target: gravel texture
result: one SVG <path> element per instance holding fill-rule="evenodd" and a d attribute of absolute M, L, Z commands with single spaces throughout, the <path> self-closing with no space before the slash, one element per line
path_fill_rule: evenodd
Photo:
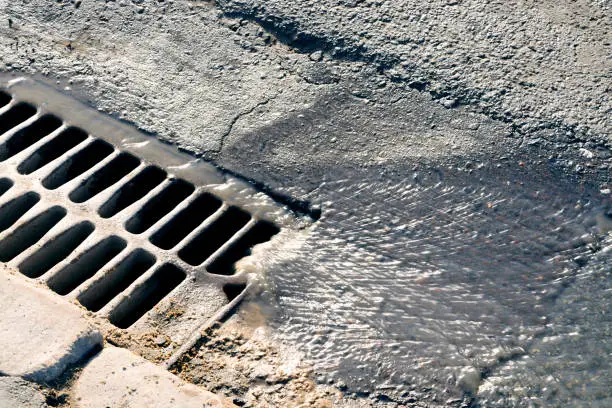
<path fill-rule="evenodd" d="M 266 326 L 261 307 L 254 303 L 249 303 L 222 325 L 218 325 L 207 330 L 201 339 L 171 370 L 187 381 L 204 386 L 218 395 L 225 396 L 239 406 L 250 407 L 272 408 L 281 406 L 365 408 L 371 406 L 369 401 L 345 395 L 334 386 L 316 383 L 313 367 L 305 362 L 299 348 L 279 344 L 274 339 L 271 332 Z"/>

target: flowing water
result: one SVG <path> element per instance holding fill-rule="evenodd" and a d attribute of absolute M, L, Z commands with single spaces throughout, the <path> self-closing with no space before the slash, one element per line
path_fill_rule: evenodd
<path fill-rule="evenodd" d="M 610 366 L 611 226 L 609 199 L 598 191 L 554 172 L 545 165 L 530 167 L 512 159 L 505 165 L 482 164 L 460 169 L 449 167 L 411 169 L 408 179 L 375 172 L 322 185 L 316 193 L 323 202 L 323 216 L 306 235 L 282 247 L 265 267 L 274 298 L 273 324 L 283 339 L 299 343 L 316 366 L 319 380 L 380 401 L 428 401 L 434 405 L 460 404 L 461 400 L 475 406 L 611 406 L 612 370 Z"/>

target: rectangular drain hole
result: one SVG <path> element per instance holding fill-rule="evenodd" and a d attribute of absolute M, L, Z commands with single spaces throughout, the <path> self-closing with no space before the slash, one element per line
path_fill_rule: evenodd
<path fill-rule="evenodd" d="M 18 197 L 13 199 L 7 203 L 0 207 L 0 232 L 7 230 L 28 211 L 32 208 L 39 202 L 40 198 L 39 194 L 32 192 L 28 192 Z"/>
<path fill-rule="evenodd" d="M 82 293 L 78 297 L 79 302 L 90 311 L 97 312 L 118 295 L 126 289 L 137 279 L 154 265 L 156 261 L 155 257 L 146 251 L 141 249 L 137 249 L 112 270 L 105 274 Z"/>
<path fill-rule="evenodd" d="M 1 196 L 5 193 L 13 186 L 13 182 L 10 179 L 6 178 L 1 178 L 0 181 L 0 196 Z"/>
<path fill-rule="evenodd" d="M 226 284 L 223 286 L 223 290 L 229 302 L 233 301 L 236 297 L 237 297 L 246 289 L 247 285 L 243 283 L 229 283 L 231 284 Z"/>
<path fill-rule="evenodd" d="M 19 270 L 22 279 L 34 279 L 45 283 L 47 291 L 68 301 L 78 300 L 83 308 L 103 319 L 116 330 L 158 329 L 164 335 L 196 332 L 200 321 L 229 312 L 227 302 L 236 305 L 248 289 L 251 276 L 243 276 L 240 258 L 266 250 L 264 243 L 286 228 L 305 229 L 311 221 L 296 219 L 304 215 L 318 218 L 319 212 L 308 209 L 310 204 L 267 192 L 265 187 L 219 168 L 95 110 L 32 79 L 11 77 L 0 88 L 0 265 L 5 262 Z M 166 309 L 179 299 L 188 313 L 167 325 Z M 179 335 L 176 352 L 190 340 Z M 164 350 L 151 350 L 152 359 L 160 357 Z"/>
<path fill-rule="evenodd" d="M 104 218 L 109 218 L 118 213 L 143 197 L 166 179 L 167 173 L 155 166 L 148 166 L 131 180 L 119 189 L 107 202 L 103 204 L 99 211 L 100 216 Z"/>
<path fill-rule="evenodd" d="M 179 252 L 179 257 L 190 265 L 197 266 L 201 264 L 236 233 L 248 223 L 251 218 L 249 214 L 235 207 L 231 207 L 223 213 L 219 219 L 202 231 L 191 241 L 183 248 Z"/>
<path fill-rule="evenodd" d="M 53 190 L 58 188 L 82 174 L 96 165 L 112 153 L 114 149 L 110 144 L 100 140 L 95 140 L 69 158 L 42 181 L 43 186 L 49 190 Z"/>
<path fill-rule="evenodd" d="M 125 329 L 129 327 L 142 317 L 181 283 L 186 277 L 185 272 L 172 264 L 165 264 L 155 271 L 153 275 L 137 288 L 134 291 L 129 298 L 123 299 L 119 305 L 111 312 L 109 319 L 111 323 L 120 328 Z"/>
<path fill-rule="evenodd" d="M 0 109 L 8 104 L 9 104 L 12 99 L 11 95 L 3 91 L 0 91 Z"/>
<path fill-rule="evenodd" d="M 269 241 L 275 235 L 280 232 L 280 229 L 271 223 L 264 221 L 259 221 L 239 239 L 212 262 L 207 268 L 209 272 L 214 274 L 229 275 L 234 274 L 235 270 L 234 266 L 237 261 L 250 254 L 252 247 L 258 244 Z"/>
<path fill-rule="evenodd" d="M 41 168 L 47 164 L 55 160 L 88 138 L 87 133 L 80 129 L 72 127 L 65 130 L 42 146 L 23 162 L 19 165 L 17 169 L 20 174 L 28 175 Z"/>
<path fill-rule="evenodd" d="M 0 242 L 0 262 L 8 262 L 27 249 L 38 242 L 48 232 L 63 218 L 66 216 L 67 212 L 63 207 L 55 206 L 40 214 L 25 224 L 21 226 L 10 235 Z"/>
<path fill-rule="evenodd" d="M 125 153 L 121 153 L 103 167 L 97 171 L 86 180 L 78 187 L 70 193 L 69 198 L 76 203 L 83 203 L 116 183 L 140 165 L 140 160 L 130 154 Z"/>
<path fill-rule="evenodd" d="M 172 211 L 175 207 L 188 197 L 195 191 L 195 187 L 191 184 L 179 179 L 174 180 L 157 195 L 151 199 L 131 218 L 127 222 L 125 226 L 126 230 L 134 234 L 139 234 L 147 230 L 166 215 Z"/>
<path fill-rule="evenodd" d="M 91 222 L 86 221 L 78 224 L 61 233 L 57 238 L 47 243 L 41 248 L 19 265 L 19 269 L 22 274 L 31 278 L 37 278 L 43 275 L 60 262 L 65 259 L 82 243 L 92 234 L 95 228 Z"/>
<path fill-rule="evenodd" d="M 159 248 L 167 250 L 172 248 L 193 231 L 204 221 L 218 209 L 221 207 L 221 201 L 209 193 L 204 193 L 199 196 L 167 223 L 151 237 L 150 241 Z"/>
<path fill-rule="evenodd" d="M 53 115 L 44 115 L 26 127 L 18 131 L 6 141 L 0 145 L 0 161 L 4 161 L 22 151 L 56 130 L 62 126 L 62 120 Z"/>
<path fill-rule="evenodd" d="M 24 103 L 20 103 L 10 108 L 10 109 L 0 116 L 0 135 L 4 134 L 9 130 L 24 122 L 36 114 L 37 110 L 36 108 L 29 104 Z"/>
<path fill-rule="evenodd" d="M 47 284 L 52 290 L 61 295 L 66 295 L 90 278 L 127 247 L 126 241 L 116 236 L 111 236 L 101 241 L 81 255 L 50 278 Z"/>

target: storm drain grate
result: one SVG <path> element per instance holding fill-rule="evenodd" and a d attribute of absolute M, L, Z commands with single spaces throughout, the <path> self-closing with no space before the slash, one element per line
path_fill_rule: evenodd
<path fill-rule="evenodd" d="M 141 330 L 162 326 L 177 344 L 184 342 L 200 323 L 231 307 L 248 286 L 248 274 L 236 270 L 236 262 L 250 254 L 254 246 L 270 241 L 281 229 L 297 227 L 302 222 L 268 197 L 253 190 L 248 184 L 223 174 L 211 166 L 107 117 L 44 85 L 29 79 L 19 78 L 2 82 L 0 94 L 0 261 L 13 266 L 28 278 L 37 279 L 58 294 L 75 301 L 120 329 Z"/>

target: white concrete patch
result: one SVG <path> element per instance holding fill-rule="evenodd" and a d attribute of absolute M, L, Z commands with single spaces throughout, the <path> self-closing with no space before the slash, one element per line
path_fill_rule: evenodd
<path fill-rule="evenodd" d="M 140 407 L 155 408 L 177 407 L 186 408 L 221 407 L 231 407 L 235 405 L 224 401 L 214 394 L 203 390 L 191 384 L 186 383 L 167 371 L 124 349 L 113 347 L 107 347 L 86 366 L 74 386 L 72 400 L 74 407 L 83 408 L 127 407 L 136 408 Z"/>
<path fill-rule="evenodd" d="M 11 275 L 5 267 L 0 266 L 0 374 L 19 376 L 37 382 L 47 382 L 59 377 L 70 364 L 77 363 L 95 348 L 101 346 L 103 340 L 101 334 L 91 326 L 76 307 L 56 297 L 48 291 L 34 287 L 18 276 Z"/>
<path fill-rule="evenodd" d="M 0 407 L 15 408 L 45 408 L 48 406 L 45 402 L 45 398 L 39 391 L 34 388 L 32 384 L 19 378 L 13 377 L 0 377 Z"/>

